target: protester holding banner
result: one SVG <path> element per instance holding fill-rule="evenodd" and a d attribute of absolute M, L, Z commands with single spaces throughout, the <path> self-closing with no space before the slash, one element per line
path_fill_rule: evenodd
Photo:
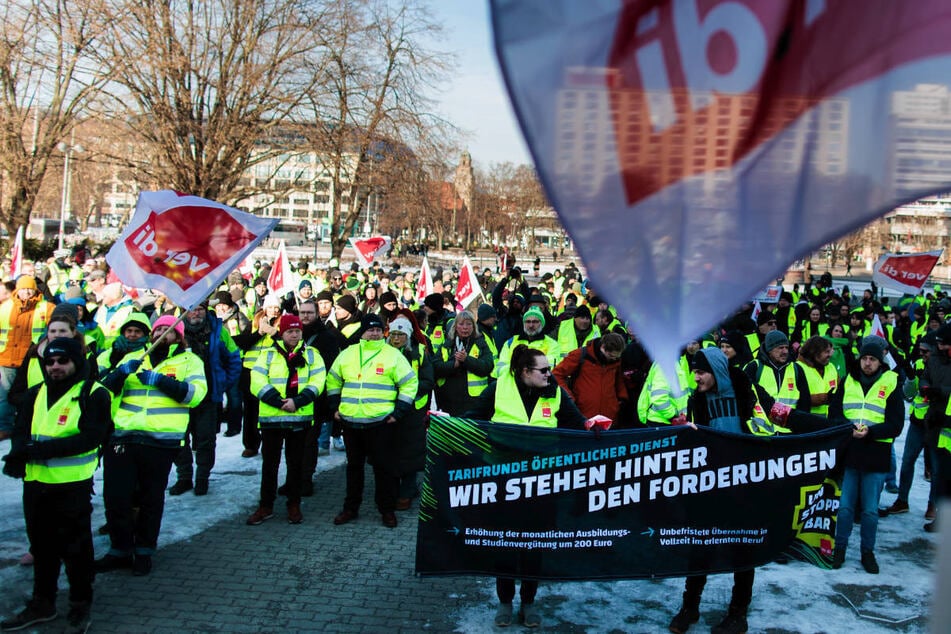
<path fill-rule="evenodd" d="M 608 333 L 603 336 L 591 340 L 583 346 L 570 351 L 568 355 L 553 369 L 553 375 L 561 387 L 565 388 L 584 416 L 589 418 L 599 414 L 616 422 L 623 402 L 629 399 L 629 395 L 624 382 L 620 359 L 625 347 L 624 338 L 616 333 Z M 563 323 L 571 323 L 571 319 Z"/>
<path fill-rule="evenodd" d="M 481 394 L 473 409 L 466 413 L 465 417 L 502 423 L 577 429 L 585 429 L 585 417 L 578 409 L 565 390 L 552 380 L 549 360 L 543 352 L 521 344 L 512 351 L 511 360 L 503 374 Z M 499 603 L 494 624 L 504 627 L 511 624 L 513 616 L 513 601 L 515 593 L 515 579 L 521 573 L 531 573 L 540 555 L 536 551 L 520 553 L 518 570 L 511 571 L 512 577 L 495 579 Z M 538 581 L 523 579 L 521 583 L 519 619 L 527 627 L 537 627 L 540 623 L 540 617 L 534 605 Z"/>
<path fill-rule="evenodd" d="M 842 460 L 845 468 L 841 486 L 841 497 L 837 521 L 833 568 L 840 568 L 844 562 L 849 538 L 853 528 L 856 508 L 861 505 L 861 564 L 869 574 L 878 574 L 879 568 L 874 552 L 877 529 L 879 498 L 890 466 L 892 443 L 901 432 L 904 425 L 904 403 L 897 373 L 888 369 L 885 360 L 888 344 L 883 338 L 874 335 L 865 338 L 860 349 L 859 367 L 852 370 L 834 394 L 829 407 L 829 417 L 833 422 L 846 421 L 853 424 L 852 442 L 846 446 Z"/>

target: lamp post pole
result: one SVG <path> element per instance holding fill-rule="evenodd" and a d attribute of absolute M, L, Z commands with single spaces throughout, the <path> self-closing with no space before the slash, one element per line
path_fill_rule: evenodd
<path fill-rule="evenodd" d="M 74 132 L 70 139 L 70 144 L 60 143 L 56 146 L 64 155 L 63 179 L 61 203 L 61 210 L 58 237 L 58 249 L 62 250 L 64 246 L 65 222 L 67 213 L 70 207 L 71 189 L 71 179 L 70 164 L 71 156 L 74 151 L 81 153 L 83 150 L 82 146 L 74 145 Z"/>

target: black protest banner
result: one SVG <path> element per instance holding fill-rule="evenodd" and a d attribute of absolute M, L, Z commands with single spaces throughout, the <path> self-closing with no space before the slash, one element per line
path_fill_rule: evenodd
<path fill-rule="evenodd" d="M 631 579 L 729 571 L 763 565 L 784 553 L 826 568 L 830 567 L 840 493 L 834 475 L 838 450 L 851 434 L 849 425 L 807 435 L 775 437 L 738 436 L 688 426 L 594 433 L 482 422 L 434 416 L 430 426 L 426 473 L 419 518 L 416 569 L 422 575 L 478 574 L 543 579 Z"/>

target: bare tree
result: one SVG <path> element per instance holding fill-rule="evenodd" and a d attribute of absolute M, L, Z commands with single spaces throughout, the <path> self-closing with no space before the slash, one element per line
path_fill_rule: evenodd
<path fill-rule="evenodd" d="M 444 80 L 452 62 L 451 57 L 427 49 L 423 42 L 436 40 L 442 28 L 431 19 L 430 13 L 413 0 L 405 0 L 399 4 L 382 0 L 338 0 L 327 14 L 318 33 L 320 54 L 313 58 L 313 74 L 319 78 L 307 95 L 307 107 L 299 114 L 308 124 L 304 129 L 329 181 L 334 204 L 331 228 L 332 257 L 339 257 L 360 217 L 367 196 L 380 184 L 382 167 L 387 158 L 414 162 L 416 152 L 425 151 L 424 146 L 439 144 L 449 133 L 449 126 L 431 112 L 430 96 Z"/>
<path fill-rule="evenodd" d="M 289 150 L 278 129 L 309 89 L 313 76 L 304 62 L 317 45 L 315 33 L 321 29 L 321 4 L 305 0 L 114 0 L 107 11 L 116 25 L 99 59 L 112 78 L 113 111 L 109 113 L 134 144 L 135 152 L 114 158 L 134 169 L 145 182 L 231 203 L 260 191 L 241 180 L 246 170 Z"/>
<path fill-rule="evenodd" d="M 2 31 L 0 35 L 0 195 L 0 224 L 12 235 L 20 225 L 28 224 L 40 187 L 60 143 L 68 140 L 72 131 L 99 95 L 105 76 L 95 64 L 90 63 L 92 53 L 110 26 L 109 21 L 91 2 L 84 0 L 7 0 L 2 11 Z"/>

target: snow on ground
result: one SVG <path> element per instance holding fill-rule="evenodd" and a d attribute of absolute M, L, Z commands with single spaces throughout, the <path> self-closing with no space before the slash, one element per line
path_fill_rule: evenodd
<path fill-rule="evenodd" d="M 883 572 L 877 576 L 866 574 L 858 561 L 858 525 L 852 535 L 847 563 L 841 570 L 825 571 L 803 563 L 771 564 L 758 569 L 749 619 L 752 632 L 838 632 L 862 630 L 863 634 L 927 632 L 934 588 L 937 536 L 922 531 L 928 490 L 920 458 L 910 500 L 911 512 L 879 521 L 877 556 Z M 538 598 L 543 620 L 560 632 L 662 632 L 680 605 L 683 579 L 658 580 L 569 583 L 543 583 Z M 217 461 L 210 483 L 216 504 L 190 494 L 167 498 L 159 547 L 184 540 L 237 513 L 251 512 L 256 507 L 259 486 L 260 457 L 241 459 L 241 439 L 218 437 Z M 5 477 L 0 480 L 0 587 L 10 587 L 15 579 L 21 585 L 24 571 L 16 564 L 27 548 L 21 505 L 21 483 Z M 495 598 L 491 579 L 459 578 L 459 592 L 473 596 L 474 606 L 458 613 L 457 632 L 484 632 L 490 628 Z M 701 607 L 701 620 L 695 631 L 708 631 L 723 615 L 730 598 L 731 575 L 716 575 L 709 578 Z M 94 530 L 104 523 L 100 470 L 96 476 L 93 523 Z M 318 471 L 342 466 L 346 457 L 340 451 L 319 458 Z M 94 535 L 97 557 L 108 550 L 107 536 Z M 883 493 L 882 505 L 890 504 L 896 496 Z M 896 447 L 899 463 L 904 439 L 897 440 Z M 0 454 L 8 451 L 9 441 L 0 442 Z"/>

